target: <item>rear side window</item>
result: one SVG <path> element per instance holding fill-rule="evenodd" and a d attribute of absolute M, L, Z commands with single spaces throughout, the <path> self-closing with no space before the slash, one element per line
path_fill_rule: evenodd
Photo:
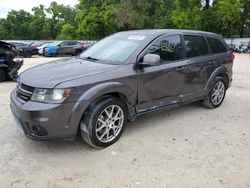
<path fill-rule="evenodd" d="M 200 56 L 208 54 L 208 49 L 207 44 L 204 38 L 200 36 L 186 35 L 184 35 L 184 40 L 187 58 Z"/>
<path fill-rule="evenodd" d="M 160 56 L 162 62 L 167 61 L 172 61 L 176 60 L 181 59 L 182 55 L 181 56 L 182 52 L 181 40 L 180 35 L 173 35 L 169 36 L 165 36 L 161 37 L 152 43 L 148 50 L 147 50 L 146 54 L 156 54 Z"/>
<path fill-rule="evenodd" d="M 218 53 L 227 52 L 227 49 L 226 48 L 220 40 L 215 38 L 207 37 L 207 40 L 210 46 L 213 53 Z"/>

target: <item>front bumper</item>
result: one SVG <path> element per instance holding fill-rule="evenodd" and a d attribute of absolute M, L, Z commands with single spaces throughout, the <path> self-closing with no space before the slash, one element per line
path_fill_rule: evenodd
<path fill-rule="evenodd" d="M 23 131 L 25 135 L 29 138 L 41 140 L 54 139 L 73 140 L 77 133 L 80 120 L 82 115 L 82 111 L 75 107 L 75 103 L 57 104 L 52 104 L 42 103 L 31 101 L 24 102 L 19 99 L 16 95 L 15 89 L 11 94 L 11 103 L 10 105 L 14 118 L 19 126 Z"/>

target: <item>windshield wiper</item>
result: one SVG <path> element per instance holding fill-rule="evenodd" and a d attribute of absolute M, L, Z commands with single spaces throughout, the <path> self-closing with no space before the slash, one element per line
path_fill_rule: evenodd
<path fill-rule="evenodd" d="M 82 57 L 85 59 L 95 61 L 101 61 L 98 59 L 93 57 L 87 56 L 89 57 Z"/>

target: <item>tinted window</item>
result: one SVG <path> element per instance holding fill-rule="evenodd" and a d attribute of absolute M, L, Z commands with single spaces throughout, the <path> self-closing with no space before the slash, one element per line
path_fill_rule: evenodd
<path fill-rule="evenodd" d="M 62 41 L 61 46 L 68 46 L 69 44 L 68 43 L 70 42 L 63 42 Z"/>
<path fill-rule="evenodd" d="M 162 37 L 153 42 L 153 43 L 147 51 L 146 54 L 156 54 L 160 55 L 162 61 L 171 61 L 181 59 L 182 48 L 181 45 L 181 39 L 179 35 L 171 35 L 173 36 L 168 36 Z"/>
<path fill-rule="evenodd" d="M 207 37 L 207 39 L 213 53 L 216 53 L 227 52 L 227 49 L 226 48 L 221 41 L 215 38 Z"/>
<path fill-rule="evenodd" d="M 188 57 L 195 57 L 204 55 L 208 54 L 208 49 L 207 44 L 204 38 L 200 36 L 184 35 L 184 40 L 187 56 Z"/>
<path fill-rule="evenodd" d="M 69 41 L 69 45 L 76 45 L 78 43 L 74 41 L 71 41 L 70 43 Z"/>

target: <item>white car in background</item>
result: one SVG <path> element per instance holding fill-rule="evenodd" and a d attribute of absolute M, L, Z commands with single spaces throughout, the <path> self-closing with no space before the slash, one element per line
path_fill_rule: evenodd
<path fill-rule="evenodd" d="M 38 47 L 36 48 L 38 48 L 38 52 L 39 56 L 45 55 L 44 54 L 44 52 L 46 51 L 44 51 L 47 46 L 51 43 L 53 42 L 49 42 L 47 43 L 46 43 Z"/>

